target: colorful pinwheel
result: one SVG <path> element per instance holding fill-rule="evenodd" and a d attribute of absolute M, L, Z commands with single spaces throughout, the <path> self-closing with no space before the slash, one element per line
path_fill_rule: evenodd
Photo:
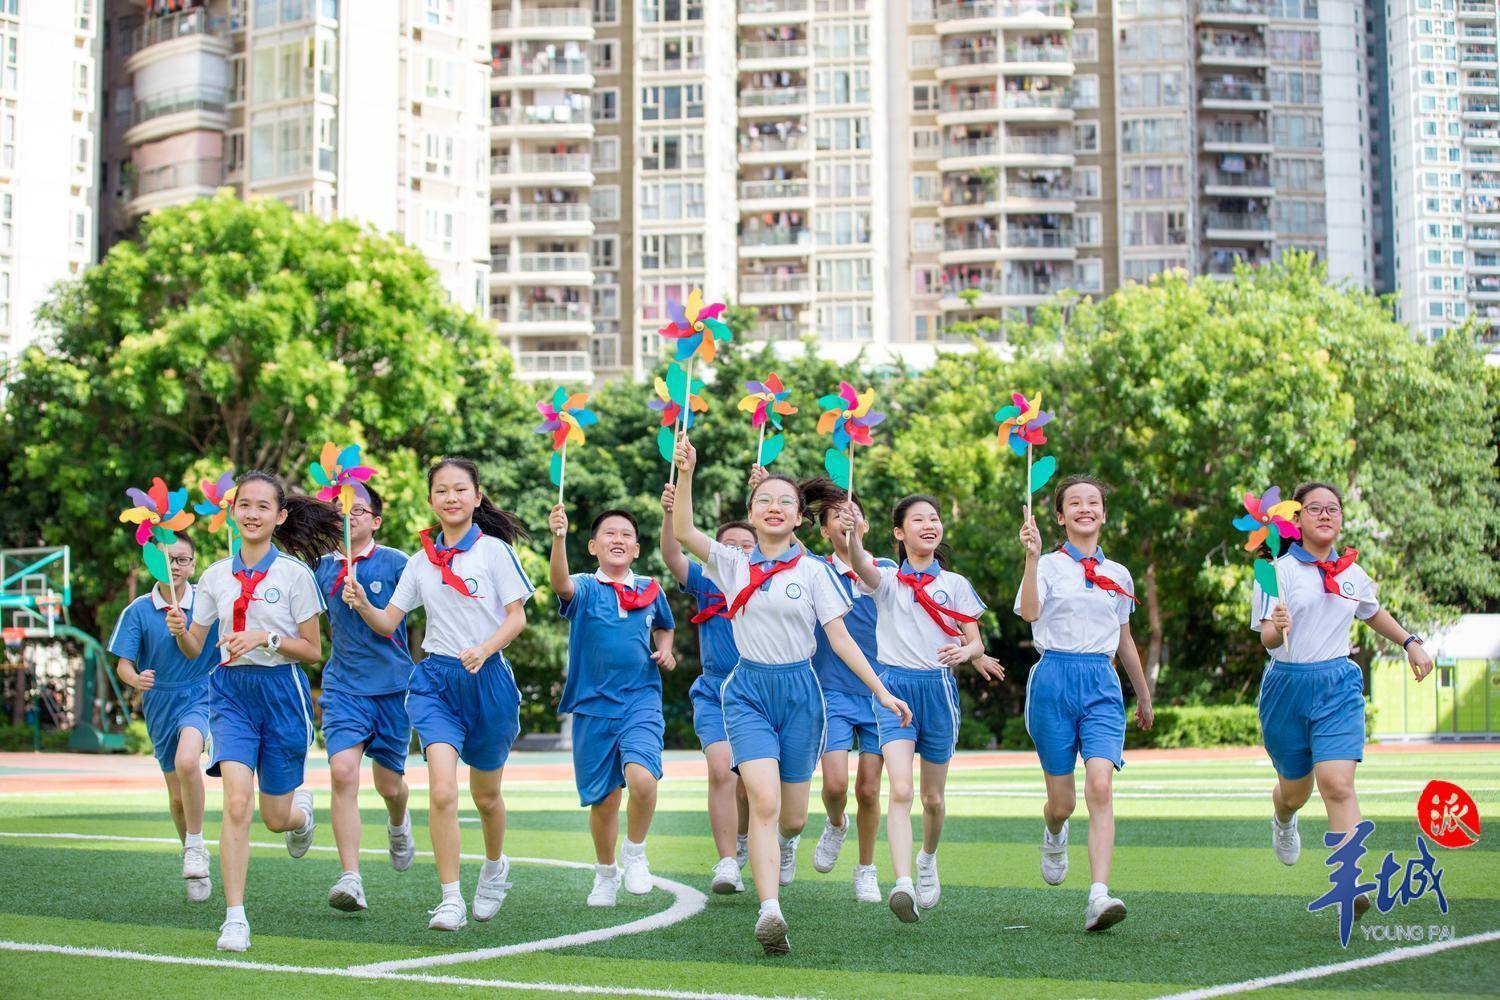
<path fill-rule="evenodd" d="M 581 444 L 585 443 L 584 427 L 598 424 L 598 416 L 587 408 L 589 393 L 569 393 L 559 385 L 550 398 L 538 401 L 536 406 L 544 421 L 535 428 L 535 433 L 551 433 L 553 443 L 553 454 L 550 467 L 550 480 L 559 490 L 558 503 L 562 503 L 567 449 L 568 443 Z"/>
<path fill-rule="evenodd" d="M 177 606 L 165 547 L 176 542 L 178 533 L 194 523 L 195 515 L 186 509 L 188 490 L 184 488 L 170 492 L 161 477 L 154 477 L 147 492 L 129 487 L 125 492 L 135 505 L 120 514 L 120 522 L 135 524 L 134 539 L 141 547 L 142 559 L 153 578 L 166 585 L 173 596 L 173 607 Z"/>
<path fill-rule="evenodd" d="M 796 407 L 786 401 L 790 394 L 774 371 L 763 381 L 744 382 L 744 387 L 749 394 L 739 402 L 738 409 L 751 412 L 752 426 L 758 429 L 759 433 L 756 455 L 756 465 L 765 466 L 770 465 L 781 452 L 784 445 L 784 434 L 765 435 L 768 422 L 778 430 L 782 429 L 782 416 L 797 413 Z"/>
<path fill-rule="evenodd" d="M 237 490 L 233 469 L 222 474 L 216 481 L 205 479 L 200 481 L 200 488 L 205 500 L 194 505 L 196 515 L 209 518 L 207 525 L 209 533 L 215 534 L 227 525 L 230 554 L 234 554 L 238 545 L 238 532 L 231 513 Z"/>
<path fill-rule="evenodd" d="M 993 417 L 998 423 L 998 438 L 1008 444 L 1016 455 L 1025 455 L 1028 461 L 1026 502 L 1029 515 L 1031 507 L 1031 496 L 1049 481 L 1056 469 L 1056 458 L 1049 455 L 1033 462 L 1033 448 L 1046 443 L 1047 438 L 1041 429 L 1053 419 L 1053 413 L 1040 410 L 1040 391 L 1029 401 L 1021 392 L 1012 392 L 1012 403 L 997 410 Z"/>
<path fill-rule="evenodd" d="M 852 496 L 854 445 L 870 446 L 873 442 L 870 430 L 885 420 L 885 414 L 871 409 L 875 396 L 874 388 L 867 388 L 864 393 L 858 393 L 849 383 L 841 381 L 838 392 L 820 397 L 818 404 L 822 411 L 817 428 L 819 433 L 832 433 L 834 446 L 825 452 L 825 469 L 837 484 L 846 488 Z"/>
<path fill-rule="evenodd" d="M 326 503 L 338 499 L 343 516 L 346 571 L 352 578 L 353 562 L 350 534 L 350 512 L 356 499 L 368 506 L 372 502 L 364 484 L 375 474 L 375 470 L 361 464 L 360 445 L 351 444 L 341 449 L 332 442 L 326 442 L 321 451 L 319 461 L 310 465 L 310 473 L 315 483 L 321 487 L 317 494 L 318 498 Z"/>
<path fill-rule="evenodd" d="M 700 358 L 708 364 L 715 359 L 718 341 L 732 341 L 732 332 L 728 326 L 717 318 L 725 311 L 725 304 L 717 303 L 705 306 L 701 289 L 694 288 L 690 293 L 685 305 L 669 298 L 666 306 L 673 321 L 659 329 L 660 336 L 676 341 L 675 358 L 680 361 Z"/>
<path fill-rule="evenodd" d="M 1284 540 L 1300 539 L 1300 530 L 1294 520 L 1301 508 L 1300 502 L 1293 500 L 1281 500 L 1279 487 L 1271 486 L 1258 497 L 1248 491 L 1243 494 L 1242 501 L 1246 513 L 1232 521 L 1235 529 L 1248 533 L 1243 549 L 1254 553 L 1264 542 L 1271 551 L 1272 560 L 1257 558 L 1254 564 L 1254 576 L 1264 592 L 1273 597 L 1280 597 L 1279 572 L 1274 561 L 1280 555 Z"/>
<path fill-rule="evenodd" d="M 661 414 L 657 440 L 659 452 L 666 461 L 672 463 L 676 440 L 676 425 L 681 419 L 684 431 L 692 427 L 695 413 L 707 412 L 707 402 L 697 393 L 705 387 L 703 381 L 694 379 L 690 388 L 686 374 L 680 365 L 674 363 L 669 365 L 665 378 L 657 377 L 654 382 L 657 398 L 649 401 L 647 406 Z"/>

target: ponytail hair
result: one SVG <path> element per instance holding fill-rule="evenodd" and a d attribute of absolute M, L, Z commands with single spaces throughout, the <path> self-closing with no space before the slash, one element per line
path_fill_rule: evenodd
<path fill-rule="evenodd" d="M 900 499 L 893 508 L 892 517 L 893 529 L 902 529 L 907 514 L 911 508 L 920 503 L 927 503 L 942 516 L 937 498 L 927 494 L 911 494 Z M 946 567 L 951 559 L 951 550 L 945 540 L 937 546 L 934 556 L 939 565 Z M 895 544 L 896 558 L 898 565 L 907 563 L 907 553 L 904 543 L 897 539 Z"/>
<path fill-rule="evenodd" d="M 850 498 L 850 492 L 825 476 L 819 476 L 803 482 L 800 487 L 809 512 L 820 526 L 826 526 L 828 517 Z M 856 495 L 852 500 L 863 515 L 865 509 Z"/>
<path fill-rule="evenodd" d="M 436 473 L 446 467 L 455 467 L 467 474 L 479 496 L 479 503 L 473 514 L 472 521 L 483 533 L 512 544 L 521 539 L 529 538 L 529 534 L 517 516 L 500 508 L 491 501 L 481 488 L 476 464 L 468 458 L 455 456 L 446 456 L 439 459 L 429 470 L 427 479 L 430 494 Z"/>
<path fill-rule="evenodd" d="M 262 482 L 271 486 L 276 495 L 278 509 L 286 511 L 285 520 L 273 530 L 273 540 L 280 549 L 315 567 L 324 554 L 340 549 L 343 539 L 341 514 L 330 504 L 302 494 L 290 494 L 286 484 L 279 476 L 262 470 L 252 470 L 240 476 L 236 482 L 237 489 L 252 481 Z"/>

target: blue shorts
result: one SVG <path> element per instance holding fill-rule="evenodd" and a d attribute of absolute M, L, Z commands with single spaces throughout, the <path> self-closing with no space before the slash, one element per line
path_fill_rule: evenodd
<path fill-rule="evenodd" d="M 892 695 L 906 702 L 912 713 L 911 723 L 904 727 L 894 712 L 875 706 L 880 745 L 903 740 L 914 742 L 916 751 L 925 763 L 946 764 L 952 757 L 956 748 L 959 724 L 959 702 L 957 686 L 951 670 L 944 668 L 912 668 L 881 666 L 879 676 Z"/>
<path fill-rule="evenodd" d="M 1316 763 L 1331 760 L 1362 761 L 1365 734 L 1363 676 L 1357 664 L 1342 657 L 1314 663 L 1284 663 L 1274 661 L 1264 669 L 1258 700 L 1258 712 L 1264 743 L 1278 774 L 1292 781 L 1306 776 Z"/>
<path fill-rule="evenodd" d="M 1073 774 L 1078 757 L 1107 759 L 1118 769 L 1122 768 L 1125 728 L 1124 698 L 1118 675 L 1108 654 L 1045 651 L 1028 676 L 1025 709 L 1026 730 L 1035 744 L 1043 770 L 1050 775 Z"/>
<path fill-rule="evenodd" d="M 148 731 L 153 747 L 153 753 L 163 773 L 172 773 L 175 769 L 175 760 L 181 731 L 186 728 L 198 729 L 207 745 L 210 732 L 210 686 L 208 676 L 201 680 L 168 686 L 154 686 L 142 694 L 142 704 Z"/>
<path fill-rule="evenodd" d="M 581 806 L 591 806 L 601 802 L 625 784 L 624 767 L 632 762 L 645 768 L 658 780 L 662 777 L 662 755 L 665 726 L 660 704 L 651 703 L 628 708 L 624 717 L 614 718 L 574 713 L 572 717 L 572 748 L 575 779 Z"/>
<path fill-rule="evenodd" d="M 703 673 L 692 684 L 689 694 L 693 710 L 693 725 L 701 746 L 704 750 L 711 745 L 728 739 L 725 728 L 721 689 L 727 677 Z"/>
<path fill-rule="evenodd" d="M 405 691 L 371 696 L 324 688 L 319 700 L 327 754 L 331 758 L 337 753 L 364 744 L 364 753 L 385 768 L 396 773 L 404 773 L 411 737 L 411 723 L 407 712 Z"/>
<path fill-rule="evenodd" d="M 825 729 L 822 691 L 810 661 L 788 664 L 764 664 L 742 658 L 723 685 L 722 696 L 724 723 L 731 749 L 732 765 L 736 770 L 743 762 L 768 758 L 779 761 L 780 781 L 792 783 L 809 782 L 822 754 Z"/>
<path fill-rule="evenodd" d="M 431 653 L 415 669 L 405 703 L 412 725 L 417 730 L 425 756 L 427 747 L 437 742 L 455 747 L 464 763 L 481 771 L 501 769 L 520 730 L 519 714 L 520 694 L 508 662 L 499 653 L 489 658 L 475 675 L 468 672 L 457 658 Z"/>
<path fill-rule="evenodd" d="M 263 794 L 284 795 L 302 786 L 307 750 L 314 740 L 310 687 L 305 672 L 296 664 L 221 666 L 210 674 L 211 762 L 206 774 L 220 778 L 222 761 L 237 762 L 255 770 Z"/>
<path fill-rule="evenodd" d="M 861 695 L 841 691 L 824 690 L 826 735 L 824 752 L 857 750 L 861 752 L 881 756 L 879 732 L 876 722 L 876 709 L 872 696 L 867 692 Z"/>

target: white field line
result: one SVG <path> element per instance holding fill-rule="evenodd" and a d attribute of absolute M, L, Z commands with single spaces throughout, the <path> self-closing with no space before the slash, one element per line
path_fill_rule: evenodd
<path fill-rule="evenodd" d="M 0 951 L 46 954 L 175 965 L 365 980 L 389 981 L 509 990 L 612 996 L 632 996 L 662 998 L 675 1000 L 782 1000 L 778 998 L 744 994 L 709 993 L 633 987 L 483 979 L 425 974 L 365 971 L 332 967 L 300 966 L 218 958 L 165 955 L 100 948 L 90 948 L 0 940 Z"/>
<path fill-rule="evenodd" d="M 1393 949 L 1366 957 L 1227 984 L 1164 996 L 1158 1000 L 1200 1000 L 1307 981 L 1378 966 L 1425 957 L 1458 948 L 1500 940 L 1500 929 L 1464 937 L 1409 947 Z"/>

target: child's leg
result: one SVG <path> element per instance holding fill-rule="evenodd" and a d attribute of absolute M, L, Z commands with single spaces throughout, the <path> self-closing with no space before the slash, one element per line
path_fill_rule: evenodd
<path fill-rule="evenodd" d="M 749 805 L 748 794 L 743 779 L 736 775 L 734 787 L 735 791 L 737 819 L 736 830 L 737 836 L 748 836 L 749 822 Z"/>
<path fill-rule="evenodd" d="M 738 777 L 731 769 L 731 754 L 728 742 L 721 740 L 703 748 L 708 770 L 708 808 L 712 835 L 719 858 L 734 857 L 736 853 L 736 832 L 744 833 L 747 813 L 744 803 L 744 792 Z"/>
<path fill-rule="evenodd" d="M 617 788 L 605 799 L 590 806 L 589 825 L 598 864 L 609 866 L 615 864 L 615 847 L 618 839 L 619 813 L 622 790 Z"/>
<path fill-rule="evenodd" d="M 801 834 L 806 826 L 810 795 L 810 780 L 796 783 L 781 783 L 780 806 L 778 818 L 778 831 L 781 837 L 788 840 Z"/>
<path fill-rule="evenodd" d="M 363 743 L 339 751 L 329 757 L 332 791 L 330 812 L 333 830 L 342 870 L 348 872 L 358 872 L 361 828 L 358 800 L 361 764 L 365 747 Z"/>
<path fill-rule="evenodd" d="M 486 851 L 486 858 L 491 861 L 498 861 L 502 858 L 506 818 L 505 806 L 501 789 L 504 766 L 491 770 L 471 768 L 469 781 L 471 796 L 480 816 Z M 457 830 L 457 819 L 455 814 L 454 821 L 455 834 Z M 455 836 L 455 848 L 458 840 Z"/>
<path fill-rule="evenodd" d="M 259 797 L 259 803 L 262 821 L 268 831 L 281 833 L 303 829 L 308 821 L 304 810 L 293 803 L 294 792 L 289 792 L 278 795 L 269 795 L 262 790 Z"/>
<path fill-rule="evenodd" d="M 630 795 L 627 807 L 627 838 L 637 845 L 645 842 L 657 806 L 658 783 L 654 774 L 645 767 L 632 761 L 625 764 L 624 773 Z M 616 808 L 618 812 L 618 796 Z"/>
<path fill-rule="evenodd" d="M 223 792 L 223 809 L 219 847 L 222 883 L 227 907 L 243 906 L 248 859 L 249 828 L 253 815 L 254 772 L 247 766 L 237 761 L 220 761 Z"/>
<path fill-rule="evenodd" d="M 912 855 L 912 835 L 910 817 L 913 800 L 913 765 L 915 741 L 902 739 L 883 744 L 882 750 L 889 779 L 889 799 L 887 825 L 887 837 L 891 852 L 893 876 L 899 879 L 911 877 Z"/>
<path fill-rule="evenodd" d="M 924 758 L 921 763 L 921 795 L 923 807 L 923 850 L 929 854 L 936 853 L 945 819 L 945 787 L 949 763 L 931 763 Z"/>
<path fill-rule="evenodd" d="M 446 743 L 430 743 L 425 747 L 429 777 L 429 833 L 440 884 L 458 883 L 460 868 L 460 835 L 457 811 L 457 777 L 458 753 L 455 747 Z"/>
<path fill-rule="evenodd" d="M 822 800 L 828 820 L 833 826 L 843 826 L 846 820 L 846 813 L 848 793 L 848 758 L 849 754 L 847 750 L 830 750 L 821 757 L 822 791 Z"/>
<path fill-rule="evenodd" d="M 177 750 L 174 761 L 174 773 L 168 779 L 174 778 L 179 788 L 183 822 L 179 832 L 189 834 L 201 834 L 203 830 L 203 820 L 205 804 L 205 791 L 201 761 L 203 746 L 203 734 L 196 728 L 189 726 L 180 730 Z"/>
<path fill-rule="evenodd" d="M 1107 758 L 1092 757 L 1085 760 L 1085 797 L 1089 816 L 1088 849 L 1092 882 L 1107 884 L 1109 879 L 1115 831 L 1112 800 L 1112 779 L 1115 764 Z"/>
<path fill-rule="evenodd" d="M 1276 819 L 1284 825 L 1290 822 L 1298 810 L 1302 808 L 1310 797 L 1314 786 L 1314 774 L 1310 772 L 1301 778 L 1289 779 L 1279 775 L 1272 791 L 1273 806 Z"/>
<path fill-rule="evenodd" d="M 1313 771 L 1318 789 L 1326 807 L 1330 832 L 1347 835 L 1352 832 L 1361 820 L 1361 814 L 1354 787 L 1356 760 L 1330 760 L 1316 763 Z"/>
<path fill-rule="evenodd" d="M 386 804 L 389 825 L 399 828 L 407 819 L 409 795 L 409 789 L 403 773 L 391 770 L 377 762 L 372 762 L 372 770 L 374 786 Z"/>
<path fill-rule="evenodd" d="M 169 796 L 169 810 L 180 841 L 185 841 L 186 827 L 185 810 L 180 780 L 176 772 L 165 772 L 163 775 Z"/>
<path fill-rule="evenodd" d="M 880 754 L 860 753 L 858 759 L 855 786 L 860 865 L 873 865 L 881 815 L 880 804 L 881 771 L 884 759 Z"/>
<path fill-rule="evenodd" d="M 1076 806 L 1076 795 L 1075 780 L 1072 773 L 1057 775 L 1044 773 L 1047 796 L 1043 811 L 1047 830 L 1054 835 L 1060 834 L 1064 824 L 1071 816 Z"/>
<path fill-rule="evenodd" d="M 748 827 L 750 864 L 759 900 L 779 899 L 780 850 L 776 835 L 782 808 L 782 786 L 779 763 L 775 758 L 760 758 L 740 764 L 740 774 L 744 783 L 749 809 Z"/>

